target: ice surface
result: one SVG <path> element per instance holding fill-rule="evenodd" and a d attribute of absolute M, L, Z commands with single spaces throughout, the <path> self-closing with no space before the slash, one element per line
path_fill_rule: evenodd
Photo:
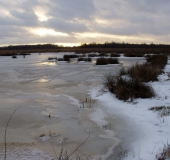
<path fill-rule="evenodd" d="M 89 90 L 101 84 L 104 74 L 111 72 L 115 74 L 124 66 L 129 66 L 139 61 L 142 63 L 145 59 L 134 59 L 130 61 L 128 58 L 122 59 L 120 58 L 122 65 L 94 66 L 94 63 L 84 62 L 75 63 L 55 62 L 49 62 L 48 57 L 61 57 L 65 54 L 74 54 L 72 53 L 48 53 L 39 55 L 38 53 L 34 53 L 24 58 L 19 55 L 17 59 L 13 59 L 10 57 L 0 57 L 0 111 L 0 154 L 3 155 L 4 132 L 6 124 L 10 116 L 15 109 L 21 107 L 13 116 L 9 124 L 7 132 L 7 137 L 8 159 L 49 159 L 55 156 L 51 143 L 52 143 L 57 153 L 61 152 L 62 143 L 65 150 L 66 150 L 70 153 L 85 140 L 90 132 L 90 136 L 87 142 L 78 149 L 73 156 L 73 158 L 77 156 L 94 158 L 95 159 L 107 159 L 113 151 L 113 148 L 121 142 L 120 130 L 124 128 L 125 122 L 120 118 L 116 118 L 114 113 L 107 113 L 103 107 L 107 104 L 98 103 L 98 100 L 95 101 L 95 105 L 90 105 L 95 100 L 90 100 L 86 102 L 86 98 L 90 98 Z M 80 108 L 84 102 L 85 108 Z M 34 144 L 26 147 L 29 143 Z"/>

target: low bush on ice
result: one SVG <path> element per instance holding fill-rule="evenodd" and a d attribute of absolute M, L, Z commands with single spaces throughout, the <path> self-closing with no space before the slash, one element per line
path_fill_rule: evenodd
<path fill-rule="evenodd" d="M 155 56 L 150 56 L 146 57 L 147 62 L 151 62 L 149 63 L 153 66 L 156 66 L 160 68 L 161 69 L 163 69 L 167 63 L 168 57 L 164 55 L 153 55 Z"/>
<path fill-rule="evenodd" d="M 79 56 L 74 54 L 72 55 L 64 55 L 63 57 L 64 61 L 70 61 L 70 58 L 78 58 Z"/>
<path fill-rule="evenodd" d="M 130 98 L 132 102 L 134 98 L 150 98 L 155 96 L 155 94 L 152 88 L 148 85 L 144 84 L 144 83 L 137 80 L 131 79 L 132 78 L 117 77 L 110 74 L 105 76 L 104 86 L 106 89 L 107 87 L 110 92 L 115 94 L 118 99 L 123 100 L 128 100 Z"/>
<path fill-rule="evenodd" d="M 114 64 L 118 64 L 119 63 L 117 58 L 98 58 L 96 62 L 96 65 L 101 65 Z"/>
<path fill-rule="evenodd" d="M 144 55 L 144 53 L 124 53 L 124 56 L 127 57 L 143 57 Z"/>
<path fill-rule="evenodd" d="M 167 63 L 167 56 L 161 55 L 156 55 L 152 56 L 148 56 L 148 58 L 146 58 L 148 63 L 141 64 L 137 64 L 126 70 L 122 69 L 120 72 L 119 76 L 126 75 L 128 75 L 134 79 L 139 80 L 137 81 L 146 82 L 155 81 L 159 80 L 157 78 L 160 73 L 161 75 L 162 70 Z"/>
<path fill-rule="evenodd" d="M 146 64 L 137 64 L 126 70 L 121 70 L 120 72 L 120 76 L 123 75 L 128 75 L 134 79 L 142 82 L 156 81 L 158 80 L 157 78 L 160 73 L 161 73 L 161 69 L 159 67 L 153 66 L 149 64 L 145 63 Z"/>
<path fill-rule="evenodd" d="M 161 73 L 164 66 L 166 65 L 167 61 L 167 56 L 161 55 L 157 55 L 155 56 L 150 57 L 146 60 L 149 62 L 142 64 L 137 64 L 126 70 L 124 69 L 122 69 L 118 75 L 119 76 L 114 76 L 110 74 L 106 75 L 105 74 L 104 87 L 106 88 L 112 93 L 114 93 L 118 99 L 123 100 L 127 100 L 130 98 L 132 102 L 134 98 L 150 98 L 155 96 L 155 94 L 152 87 L 148 85 L 147 86 L 144 82 L 154 81 L 158 80 L 157 78 L 160 73 Z"/>

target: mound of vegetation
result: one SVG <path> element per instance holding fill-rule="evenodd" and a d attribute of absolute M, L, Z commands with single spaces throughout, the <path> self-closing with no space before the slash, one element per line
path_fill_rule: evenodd
<path fill-rule="evenodd" d="M 132 78 L 139 81 L 143 82 L 156 81 L 158 80 L 157 77 L 161 72 L 161 71 L 162 70 L 157 67 L 155 67 L 149 64 L 145 63 L 146 64 L 137 64 L 126 70 L 122 69 L 120 72 L 120 76 L 124 75 L 128 75 Z"/>
<path fill-rule="evenodd" d="M 64 61 L 70 61 L 70 58 L 78 58 L 79 56 L 74 54 L 72 55 L 64 55 L 63 57 Z"/>
<path fill-rule="evenodd" d="M 108 60 L 105 58 L 98 58 L 96 61 L 96 65 L 107 65 L 108 64 Z"/>
<path fill-rule="evenodd" d="M 157 78 L 160 73 L 161 73 L 164 66 L 166 65 L 167 61 L 167 57 L 163 55 L 154 55 L 156 56 L 152 56 L 147 59 L 147 63 L 141 64 L 137 64 L 126 70 L 122 69 L 118 75 L 119 76 L 114 76 L 110 74 L 109 74 L 105 76 L 104 87 L 108 89 L 110 92 L 115 94 L 118 99 L 123 100 L 127 100 L 130 98 L 132 102 L 134 98 L 150 98 L 155 96 L 155 94 L 151 86 L 146 85 L 144 82 L 154 81 L 158 80 Z"/>
<path fill-rule="evenodd" d="M 149 61 L 151 65 L 155 67 L 156 66 L 160 68 L 161 69 L 163 69 L 167 63 L 168 57 L 165 55 L 155 55 L 151 56 L 146 56 L 146 59 L 148 63 Z"/>
<path fill-rule="evenodd" d="M 142 82 L 157 81 L 158 79 L 158 75 L 161 74 L 162 70 L 167 63 L 167 56 L 161 55 L 153 55 L 155 56 L 151 56 L 147 57 L 147 61 L 148 63 L 141 64 L 137 64 L 126 70 L 121 70 L 119 76 L 125 75 L 129 75 L 130 77 L 134 79 Z"/>
<path fill-rule="evenodd" d="M 98 58 L 96 61 L 96 65 L 101 65 L 114 64 L 118 64 L 118 62 L 119 64 L 118 59 L 114 58 Z"/>
<path fill-rule="evenodd" d="M 119 64 L 119 63 L 117 58 L 109 58 L 107 59 L 109 64 Z"/>
<path fill-rule="evenodd" d="M 127 57 L 144 57 L 144 53 L 124 53 L 124 56 Z"/>
<path fill-rule="evenodd" d="M 58 58 L 58 61 L 64 61 L 64 59 L 62 58 Z"/>
<path fill-rule="evenodd" d="M 115 53 L 111 53 L 110 56 L 111 57 L 120 57 L 120 54 Z"/>
<path fill-rule="evenodd" d="M 49 57 L 48 60 L 57 60 L 57 57 Z"/>
<path fill-rule="evenodd" d="M 15 55 L 12 56 L 13 60 L 14 59 L 18 57 Z"/>
<path fill-rule="evenodd" d="M 155 96 L 155 94 L 152 88 L 148 85 L 144 84 L 144 83 L 137 80 L 134 80 L 130 78 L 116 77 L 110 74 L 105 76 L 104 87 L 108 88 L 108 89 L 110 92 L 115 94 L 118 99 L 126 101 L 126 100 L 130 99 L 132 101 L 136 98 L 150 98 Z"/>

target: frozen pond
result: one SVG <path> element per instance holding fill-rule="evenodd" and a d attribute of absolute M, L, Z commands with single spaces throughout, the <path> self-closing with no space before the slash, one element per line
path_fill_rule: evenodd
<path fill-rule="evenodd" d="M 103 75 L 110 72 L 117 74 L 122 67 L 127 67 L 138 62 L 141 63 L 145 61 L 144 58 L 131 58 L 119 57 L 120 65 L 95 66 L 94 63 L 86 62 L 71 63 L 59 62 L 48 62 L 48 57 L 62 57 L 63 55 L 69 53 L 46 53 L 40 55 L 37 53 L 24 57 L 19 55 L 17 59 L 13 59 L 10 57 L 0 57 L 0 141 L 0 160 L 4 155 L 4 135 L 5 127 L 10 116 L 14 110 L 20 107 L 15 113 L 10 122 L 7 132 L 7 145 L 8 151 L 6 156 L 10 159 L 21 159 L 25 157 L 28 159 L 50 159 L 55 156 L 54 149 L 57 153 L 60 153 L 62 146 L 69 154 L 87 138 L 90 132 L 89 139 L 72 155 L 72 159 L 77 156 L 93 159 L 105 159 L 107 155 L 111 153 L 113 148 L 119 144 L 120 140 L 116 134 L 118 131 L 116 130 L 117 126 L 121 126 L 123 122 L 115 117 L 107 115 L 105 115 L 103 108 L 99 102 L 94 102 L 90 97 L 89 90 L 101 84 L 103 79 Z"/>

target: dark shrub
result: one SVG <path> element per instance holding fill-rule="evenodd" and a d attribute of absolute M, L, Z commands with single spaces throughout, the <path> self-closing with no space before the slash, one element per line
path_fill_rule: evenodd
<path fill-rule="evenodd" d="M 161 71 L 158 67 L 150 65 L 151 64 L 137 64 L 131 67 L 131 68 L 127 70 L 127 72 L 132 78 L 142 82 L 157 81 L 158 79 L 157 80 L 158 75 L 162 72 Z"/>
<path fill-rule="evenodd" d="M 111 57 L 120 57 L 120 55 L 115 53 L 111 53 L 110 56 Z"/>
<path fill-rule="evenodd" d="M 153 56 L 151 55 L 146 55 L 145 58 L 147 62 L 151 62 Z"/>
<path fill-rule="evenodd" d="M 150 98 L 155 96 L 155 94 L 152 88 L 152 87 L 149 86 L 145 84 L 144 83 L 137 80 L 130 79 L 126 79 L 121 77 L 117 79 L 116 84 L 115 94 L 118 99 L 123 100 L 128 100 L 130 98 L 132 102 L 134 100 L 132 99 L 139 98 Z"/>
<path fill-rule="evenodd" d="M 156 66 L 157 66 L 161 69 L 163 69 L 167 63 L 168 57 L 164 55 L 154 55 L 156 56 L 152 56 L 151 61 L 151 65 Z"/>
<path fill-rule="evenodd" d="M 128 75 L 134 79 L 142 82 L 157 81 L 158 79 L 158 75 L 161 74 L 162 70 L 167 63 L 167 56 L 161 55 L 155 55 L 153 56 L 147 56 L 147 58 L 146 58 L 148 63 L 142 64 L 137 64 L 133 66 L 125 71 L 124 69 L 120 71 L 120 72 L 119 76 L 124 75 Z"/>
<path fill-rule="evenodd" d="M 127 57 L 144 57 L 144 54 L 142 53 L 124 53 L 124 56 Z"/>
<path fill-rule="evenodd" d="M 107 59 L 109 64 L 119 64 L 118 59 L 116 58 L 111 58 Z"/>
<path fill-rule="evenodd" d="M 72 54 L 74 55 L 64 55 L 63 57 L 64 61 L 70 61 L 70 58 L 76 58 L 80 56 L 76 55 Z"/>
<path fill-rule="evenodd" d="M 128 69 L 124 70 L 126 69 L 121 69 L 119 73 L 119 76 L 126 75 L 130 76 L 131 78 L 142 82 L 156 81 L 159 79 L 157 78 L 160 73 L 161 73 L 161 69 L 159 67 L 150 65 L 151 64 L 144 63 L 146 64 L 137 64 Z"/>
<path fill-rule="evenodd" d="M 58 58 L 58 61 L 64 61 L 64 59 L 62 58 Z"/>
<path fill-rule="evenodd" d="M 91 58 L 86 58 L 86 61 L 91 62 Z"/>
<path fill-rule="evenodd" d="M 49 57 L 48 60 L 57 60 L 57 57 Z"/>
<path fill-rule="evenodd" d="M 104 57 L 106 56 L 107 58 L 108 54 L 106 53 L 101 53 L 97 56 Z"/>
<path fill-rule="evenodd" d="M 14 59 L 18 57 L 15 55 L 13 55 L 12 58 L 14 58 Z"/>
<path fill-rule="evenodd" d="M 144 83 L 137 80 L 134 80 L 130 78 L 117 77 L 111 74 L 107 74 L 109 75 L 105 75 L 104 86 L 106 88 L 112 93 L 114 93 L 118 99 L 123 100 L 128 100 L 130 98 L 132 102 L 134 98 L 150 98 L 155 96 L 155 94 L 152 88 L 152 87 L 149 86 L 145 84 Z"/>
<path fill-rule="evenodd" d="M 98 58 L 96 62 L 96 65 L 101 65 L 114 64 L 118 64 L 119 63 L 117 59 L 115 58 Z"/>
<path fill-rule="evenodd" d="M 104 58 L 98 58 L 96 61 L 96 65 L 107 65 L 108 63 L 108 59 Z"/>

